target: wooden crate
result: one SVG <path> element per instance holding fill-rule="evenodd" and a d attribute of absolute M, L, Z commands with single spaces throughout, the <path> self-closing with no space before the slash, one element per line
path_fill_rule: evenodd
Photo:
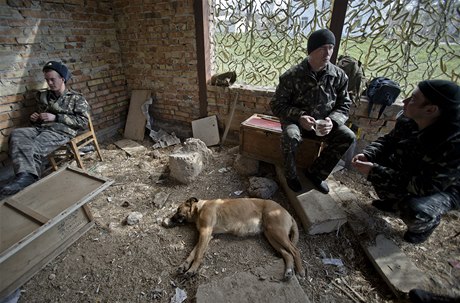
<path fill-rule="evenodd" d="M 0 298 L 6 297 L 29 280 L 32 276 L 69 246 L 94 225 L 94 221 L 89 208 L 86 203 L 110 185 L 113 181 L 90 175 L 79 169 L 67 167 L 63 168 L 51 174 L 16 194 L 1 201 L 0 202 Z"/>
<path fill-rule="evenodd" d="M 279 121 L 276 117 L 258 114 L 255 114 L 240 124 L 240 143 L 239 150 L 242 155 L 277 165 L 283 165 L 283 160 L 281 148 L 281 125 Z M 298 149 L 296 155 L 296 161 L 298 166 L 302 168 L 309 167 L 319 155 L 322 145 L 321 141 L 305 138 Z"/>

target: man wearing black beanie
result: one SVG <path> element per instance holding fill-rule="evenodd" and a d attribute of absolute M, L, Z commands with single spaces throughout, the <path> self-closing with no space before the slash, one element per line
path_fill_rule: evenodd
<path fill-rule="evenodd" d="M 29 118 L 31 126 L 27 127 L 15 128 L 9 136 L 9 154 L 12 161 L 15 174 L 15 178 L 0 190 L 0 195 L 8 196 L 16 193 L 38 180 L 41 175 L 42 164 L 47 155 L 76 136 L 77 132 L 87 127 L 89 114 L 89 105 L 81 94 L 68 88 L 66 84 L 72 74 L 65 65 L 56 61 L 49 61 L 42 67 L 43 75 L 49 89 L 39 92 L 36 98 L 38 110 L 31 114 Z"/>
<path fill-rule="evenodd" d="M 348 127 L 344 125 L 348 118 L 351 100 L 348 94 L 348 79 L 343 70 L 337 67 L 330 62 L 335 43 L 335 36 L 329 29 L 320 29 L 312 33 L 308 40 L 307 47 L 308 57 L 298 64 L 290 69 L 280 76 L 278 85 L 270 104 L 273 114 L 279 117 L 282 125 L 282 133 L 281 140 L 284 159 L 284 168 L 287 184 L 295 192 L 299 192 L 302 188 L 297 175 L 295 157 L 295 153 L 303 137 L 312 138 L 323 141 L 327 144 L 320 155 L 304 173 L 317 189 L 323 193 L 328 193 L 329 189 L 325 180 L 346 151 L 355 139 L 355 135 Z M 322 124 L 316 121 L 320 120 L 324 120 Z"/>
<path fill-rule="evenodd" d="M 407 230 L 403 236 L 406 241 L 412 243 L 420 243 L 426 240 L 440 223 L 441 216 L 451 210 L 460 208 L 460 87 L 456 83 L 445 80 L 426 80 L 420 82 L 410 97 L 404 100 L 404 109 L 398 118 L 394 129 L 388 134 L 378 139 L 353 158 L 352 165 L 359 171 L 367 176 L 367 180 L 371 182 L 380 199 L 373 201 L 372 205 L 383 211 L 398 213 L 407 226 Z"/>

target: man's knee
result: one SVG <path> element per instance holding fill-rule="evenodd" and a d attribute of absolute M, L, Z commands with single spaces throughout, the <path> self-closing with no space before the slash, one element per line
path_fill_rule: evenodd
<path fill-rule="evenodd" d="M 281 137 L 281 141 L 282 147 L 285 152 L 287 151 L 291 151 L 297 148 L 300 143 L 301 139 L 301 134 L 300 129 L 297 125 L 293 124 L 291 124 L 284 127 L 283 128 L 282 136 Z"/>
<path fill-rule="evenodd" d="M 448 196 L 442 193 L 437 193 L 432 195 L 423 197 L 408 197 L 400 202 L 399 207 L 401 214 L 401 218 L 409 225 L 418 225 L 422 226 L 426 223 L 431 224 L 436 220 L 438 224 L 441 216 L 449 211 L 453 209 L 452 202 Z"/>
<path fill-rule="evenodd" d="M 351 145 L 356 139 L 356 136 L 354 132 L 349 128 L 344 125 L 337 127 L 338 137 L 340 137 L 342 141 L 342 142 L 347 143 Z"/>
<path fill-rule="evenodd" d="M 31 129 L 29 128 L 16 128 L 12 130 L 9 136 L 9 140 L 10 144 L 19 143 L 23 143 L 24 139 L 25 138 L 31 135 Z"/>

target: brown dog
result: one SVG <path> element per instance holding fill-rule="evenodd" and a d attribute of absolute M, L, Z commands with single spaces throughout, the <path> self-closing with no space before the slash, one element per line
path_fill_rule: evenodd
<path fill-rule="evenodd" d="M 179 206 L 175 214 L 163 222 L 164 227 L 173 227 L 181 223 L 194 222 L 199 232 L 199 238 L 198 242 L 188 257 L 178 269 L 179 272 L 185 274 L 187 278 L 195 275 L 203 259 L 205 252 L 213 234 L 224 233 L 230 233 L 240 236 L 262 233 L 263 232 L 270 243 L 283 257 L 285 264 L 284 280 L 289 280 L 294 274 L 294 265 L 296 273 L 303 277 L 305 273 L 299 251 L 295 246 L 299 237 L 298 227 L 296 222 L 284 208 L 274 201 L 252 198 L 204 200 L 199 200 L 195 198 L 190 198 Z"/>

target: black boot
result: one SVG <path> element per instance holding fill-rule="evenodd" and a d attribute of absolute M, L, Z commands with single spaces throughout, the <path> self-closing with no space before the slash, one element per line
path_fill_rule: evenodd
<path fill-rule="evenodd" d="M 459 303 L 460 301 L 460 297 L 457 297 L 457 298 L 440 295 L 435 294 L 430 292 L 419 289 L 412 289 L 409 293 L 409 297 L 412 303 Z"/>
<path fill-rule="evenodd" d="M 406 231 L 403 237 L 405 241 L 414 244 L 419 244 L 427 240 L 434 230 L 436 226 L 431 229 L 427 231 L 420 233 L 415 233 L 410 231 Z"/>
<path fill-rule="evenodd" d="M 0 193 L 6 196 L 15 194 L 26 187 L 37 181 L 38 177 L 32 174 L 28 173 L 20 173 L 16 175 L 15 179 L 3 188 Z"/>
<path fill-rule="evenodd" d="M 329 188 L 327 182 L 321 179 L 315 175 L 311 173 L 307 170 L 305 170 L 304 174 L 320 192 L 326 194 L 329 192 Z"/>
<path fill-rule="evenodd" d="M 287 178 L 286 176 L 286 181 L 288 186 L 292 191 L 297 192 L 301 191 L 302 187 L 301 184 L 297 178 Z"/>
<path fill-rule="evenodd" d="M 376 208 L 382 211 L 392 213 L 396 213 L 397 210 L 396 207 L 395 201 L 391 200 L 383 200 L 379 199 L 377 200 L 373 200 L 371 204 Z"/>

